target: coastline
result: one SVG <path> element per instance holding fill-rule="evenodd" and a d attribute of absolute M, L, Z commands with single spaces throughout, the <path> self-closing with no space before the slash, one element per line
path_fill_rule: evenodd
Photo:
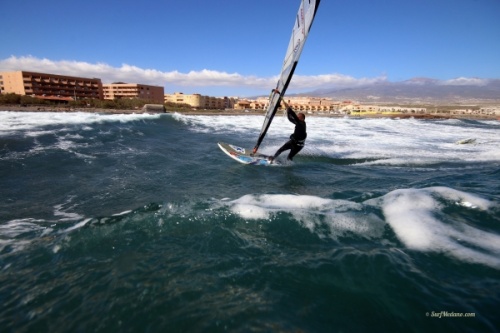
<path fill-rule="evenodd" d="M 447 115 L 427 113 L 429 114 L 399 114 L 395 113 L 391 114 L 372 114 L 358 115 L 340 114 L 318 113 L 307 113 L 306 117 L 320 117 L 341 118 L 345 117 L 354 118 L 389 118 L 406 119 L 410 118 L 435 120 L 438 119 L 458 119 L 481 120 L 500 120 L 499 115 L 452 114 Z M 152 113 L 141 109 L 131 109 L 127 110 L 119 109 L 80 108 L 44 106 L 31 106 L 9 105 L 0 105 L 0 111 L 23 112 L 60 112 L 65 113 L 82 112 L 91 113 L 114 114 L 129 114 Z M 168 110 L 164 113 L 177 113 L 196 116 L 203 115 L 207 116 L 234 115 L 234 116 L 245 115 L 263 116 L 263 111 L 259 110 L 234 110 Z"/>

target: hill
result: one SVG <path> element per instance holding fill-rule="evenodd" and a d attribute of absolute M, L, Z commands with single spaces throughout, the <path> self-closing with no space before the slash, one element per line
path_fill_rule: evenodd
<path fill-rule="evenodd" d="M 372 85 L 352 88 L 326 89 L 317 90 L 299 95 L 304 95 L 318 97 L 328 97 L 339 100 L 353 100 L 365 103 L 380 103 L 433 104 L 496 104 L 500 103 L 500 79 L 494 79 L 489 80 L 479 79 L 459 79 L 448 81 L 442 81 L 426 78 L 415 78 L 410 80 L 398 82 L 383 82 Z"/>

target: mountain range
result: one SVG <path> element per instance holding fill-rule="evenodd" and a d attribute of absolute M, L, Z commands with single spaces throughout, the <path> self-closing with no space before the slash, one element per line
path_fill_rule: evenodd
<path fill-rule="evenodd" d="M 415 104 L 500 104 L 500 79 L 457 79 L 449 81 L 444 81 L 427 78 L 414 78 L 409 80 L 398 82 L 381 82 L 374 84 L 352 88 L 322 89 L 316 90 L 299 95 L 304 95 L 316 97 L 331 98 L 338 100 L 351 100 L 366 103 L 371 103 L 375 104 L 382 103 Z"/>

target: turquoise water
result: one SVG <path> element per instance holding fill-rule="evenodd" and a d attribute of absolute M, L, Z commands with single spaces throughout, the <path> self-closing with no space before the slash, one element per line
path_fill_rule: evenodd
<path fill-rule="evenodd" d="M 264 117 L 251 116 L 116 115 L 0 112 L 0 326 L 3 332 L 377 332 L 499 332 L 500 291 L 500 121 L 330 118 L 308 117 L 308 142 L 293 162 L 277 166 L 246 166 L 229 159 L 217 146 L 218 140 L 250 148 L 254 145 Z M 294 128 L 283 118 L 277 117 L 259 151 L 270 154 L 279 148 Z M 474 137 L 476 143 L 463 145 L 455 142 Z"/>

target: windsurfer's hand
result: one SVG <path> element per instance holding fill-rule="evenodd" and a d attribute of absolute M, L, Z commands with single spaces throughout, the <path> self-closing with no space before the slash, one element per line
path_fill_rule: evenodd
<path fill-rule="evenodd" d="M 273 92 L 276 93 L 280 94 L 280 91 L 276 89 L 273 89 Z"/>

